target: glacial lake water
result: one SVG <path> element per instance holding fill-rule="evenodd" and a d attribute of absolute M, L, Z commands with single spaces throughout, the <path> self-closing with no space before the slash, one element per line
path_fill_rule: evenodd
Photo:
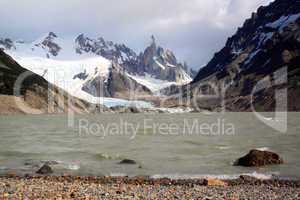
<path fill-rule="evenodd" d="M 232 178 L 242 174 L 250 174 L 265 178 L 274 175 L 282 177 L 300 178 L 300 113 L 288 113 L 287 132 L 283 133 L 275 130 L 259 120 L 253 113 L 192 113 L 188 114 L 116 114 L 76 115 L 73 119 L 65 115 L 14 115 L 0 116 L 0 174 L 13 172 L 21 174 L 34 173 L 45 161 L 50 161 L 56 175 L 64 174 L 81 175 L 85 176 L 94 175 L 100 176 L 105 175 L 117 176 L 122 175 L 135 176 L 142 175 L 156 177 L 191 178 L 196 178 L 206 176 L 217 176 L 225 178 Z M 277 153 L 283 157 L 286 164 L 259 168 L 248 168 L 233 166 L 235 160 L 255 148 L 268 149 Z M 124 159 L 131 159 L 136 161 L 137 165 L 122 165 L 118 163 Z M 266 117 L 271 113 L 265 113 Z"/>

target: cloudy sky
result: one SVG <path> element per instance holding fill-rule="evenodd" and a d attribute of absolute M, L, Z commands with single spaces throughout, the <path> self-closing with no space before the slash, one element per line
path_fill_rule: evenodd
<path fill-rule="evenodd" d="M 0 37 L 9 37 L 13 39 L 23 39 L 28 41 L 32 41 L 41 35 L 47 32 L 52 31 L 63 37 L 71 37 L 80 33 L 84 33 L 92 37 L 102 36 L 106 39 L 124 43 L 137 51 L 141 51 L 150 41 L 150 37 L 153 33 L 161 45 L 174 51 L 181 61 L 185 60 L 192 68 L 199 68 L 210 60 L 214 53 L 224 45 L 227 38 L 233 34 L 246 18 L 250 17 L 252 12 L 256 10 L 259 6 L 268 4 L 273 0 L 108 0 L 0 0 Z"/>

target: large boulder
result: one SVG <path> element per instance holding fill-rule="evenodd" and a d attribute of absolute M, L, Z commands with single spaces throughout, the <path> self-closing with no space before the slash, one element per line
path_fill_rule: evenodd
<path fill-rule="evenodd" d="M 273 152 L 268 151 L 252 150 L 248 153 L 248 154 L 243 157 L 239 158 L 235 163 L 236 166 L 254 167 L 258 167 L 268 165 L 281 164 L 283 163 L 283 159 L 277 154 Z"/>
<path fill-rule="evenodd" d="M 40 174 L 52 174 L 53 172 L 52 168 L 47 164 L 45 164 L 35 173 Z"/>

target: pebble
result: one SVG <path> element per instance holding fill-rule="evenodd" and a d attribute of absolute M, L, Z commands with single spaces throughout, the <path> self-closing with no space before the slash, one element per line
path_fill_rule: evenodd
<path fill-rule="evenodd" d="M 74 177 L 68 176 L 64 177 L 44 176 L 38 176 L 36 177 L 0 177 L 0 183 L 1 187 L 0 192 L 0 199 L 90 199 L 178 199 L 225 199 L 236 200 L 240 199 L 257 200 L 267 199 L 290 200 L 299 198 L 300 194 L 300 184 L 297 182 L 276 181 L 272 182 L 255 181 L 255 184 L 241 183 L 226 181 L 226 186 L 222 186 L 221 182 L 213 182 L 218 183 L 216 186 L 212 185 L 208 186 L 204 185 L 205 181 L 195 180 L 175 180 L 159 179 L 153 180 L 145 178 L 132 178 L 118 177 L 114 178 L 110 177 L 101 178 L 95 177 Z"/>

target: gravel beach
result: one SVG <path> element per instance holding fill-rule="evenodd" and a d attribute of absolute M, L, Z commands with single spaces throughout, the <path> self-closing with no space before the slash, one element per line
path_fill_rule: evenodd
<path fill-rule="evenodd" d="M 226 186 L 213 186 L 207 185 L 207 180 L 181 180 L 159 179 L 150 179 L 145 177 L 133 178 L 119 177 L 121 178 L 103 177 L 72 177 L 68 176 L 62 177 L 44 176 L 46 177 L 0 177 L 0 199 L 205 199 L 224 199 L 228 200 L 247 199 L 259 200 L 260 199 L 277 199 L 279 200 L 300 199 L 300 185 L 299 181 L 274 181 L 276 180 L 263 181 L 252 179 L 247 180 L 243 179 L 224 181 Z"/>

